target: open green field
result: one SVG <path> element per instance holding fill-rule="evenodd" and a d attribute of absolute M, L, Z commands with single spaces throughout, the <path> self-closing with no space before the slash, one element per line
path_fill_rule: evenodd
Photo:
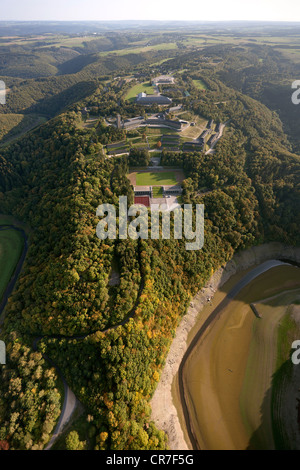
<path fill-rule="evenodd" d="M 69 37 L 65 35 L 53 34 L 49 35 L 45 35 L 35 36 L 31 38 L 23 37 L 14 37 L 1 40 L 1 45 L 9 46 L 12 45 L 34 45 L 38 48 L 55 47 L 83 47 L 83 43 L 91 41 L 95 41 L 95 39 L 100 39 L 93 36 Z M 41 45 L 42 40 L 48 44 Z"/>
<path fill-rule="evenodd" d="M 139 186 L 153 186 L 158 185 L 156 186 L 165 185 L 175 185 L 177 184 L 177 180 L 174 172 L 165 171 L 163 172 L 145 172 L 137 173 L 136 178 L 136 185 Z"/>
<path fill-rule="evenodd" d="M 21 234 L 15 230 L 11 229 L 11 230 L 0 231 L 0 301 L 9 281 L 14 272 L 23 248 L 23 240 Z"/>
<path fill-rule="evenodd" d="M 152 51 L 169 50 L 173 50 L 178 48 L 176 42 L 171 42 L 167 43 L 162 43 L 150 46 L 134 47 L 123 49 L 111 51 L 107 51 L 99 53 L 99 56 L 106 56 L 110 54 L 119 55 L 133 54 L 138 54 L 147 52 Z"/>
<path fill-rule="evenodd" d="M 194 33 L 190 35 L 188 33 L 183 39 L 185 46 L 203 46 L 212 45 L 218 43 L 229 43 L 237 45 L 246 45 L 250 42 L 253 43 L 269 45 L 284 44 L 299 44 L 300 39 L 298 35 L 278 36 L 274 36 L 267 34 L 260 35 L 254 36 L 252 35 L 248 36 L 246 35 L 241 37 L 233 35 L 215 34 L 204 34 L 200 33 L 198 34 Z"/>
<path fill-rule="evenodd" d="M 182 184 L 185 178 L 185 175 L 182 169 L 175 168 L 171 170 L 169 168 L 165 170 L 164 168 L 154 169 L 152 171 L 148 171 L 144 168 L 136 168 L 130 172 L 127 176 L 130 182 L 134 186 L 149 186 L 158 187 L 166 185 L 167 186 Z"/>
<path fill-rule="evenodd" d="M 0 141 L 3 140 L 3 143 L 9 143 L 18 138 L 35 127 L 47 121 L 45 118 L 36 114 L 29 114 L 25 115 L 21 114 L 0 114 Z"/>
<path fill-rule="evenodd" d="M 169 58 L 165 59 L 163 59 L 154 63 L 149 65 L 149 67 L 160 65 L 168 61 L 169 60 L 171 59 Z"/>
<path fill-rule="evenodd" d="M 154 187 L 153 190 L 153 198 L 162 198 L 163 196 L 163 191 L 162 187 Z"/>
<path fill-rule="evenodd" d="M 194 81 L 193 79 L 193 83 L 197 89 L 202 90 L 206 90 L 207 88 L 207 87 L 203 80 L 199 79 L 195 79 Z"/>
<path fill-rule="evenodd" d="M 49 47 L 71 47 L 69 48 L 76 47 L 84 47 L 84 43 L 92 41 L 95 41 L 95 36 L 83 36 L 81 37 L 59 37 L 54 40 L 54 42 L 49 45 L 46 46 Z"/>
<path fill-rule="evenodd" d="M 191 140 L 199 137 L 200 135 L 206 127 L 207 123 L 208 123 L 207 119 L 204 118 L 199 116 L 192 113 L 189 114 L 191 114 L 190 119 L 191 121 L 195 122 L 195 126 L 190 126 L 182 131 L 180 134 L 182 138 L 187 138 L 187 140 Z M 184 119 L 184 115 L 180 115 L 180 118 Z"/>
<path fill-rule="evenodd" d="M 138 94 L 144 92 L 148 95 L 153 95 L 154 93 L 154 91 L 153 87 L 150 82 L 146 82 L 144 83 L 135 85 L 129 90 L 125 97 L 125 100 L 134 100 Z"/>

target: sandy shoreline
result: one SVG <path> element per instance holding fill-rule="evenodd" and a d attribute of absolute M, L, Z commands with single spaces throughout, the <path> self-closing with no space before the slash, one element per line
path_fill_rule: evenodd
<path fill-rule="evenodd" d="M 258 265 L 268 260 L 281 258 L 288 259 L 300 262 L 300 248 L 285 246 L 279 243 L 269 243 L 257 247 L 253 247 L 240 253 L 235 255 L 232 260 L 227 263 L 225 267 L 216 271 L 207 283 L 205 287 L 198 292 L 191 302 L 187 312 L 177 329 L 176 334 L 167 357 L 165 366 L 162 373 L 161 378 L 153 397 L 150 403 L 152 410 L 151 418 L 159 429 L 165 431 L 168 436 L 170 449 L 175 450 L 188 450 L 189 448 L 179 421 L 177 410 L 174 405 L 172 395 L 172 383 L 178 371 L 181 362 L 188 345 L 188 334 L 196 324 L 199 329 L 203 320 L 197 318 L 201 310 L 208 304 L 208 299 L 213 297 L 216 291 L 234 275 L 253 266 Z"/>

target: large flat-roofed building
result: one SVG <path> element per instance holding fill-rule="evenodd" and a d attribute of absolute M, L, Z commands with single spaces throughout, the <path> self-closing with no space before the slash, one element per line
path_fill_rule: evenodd
<path fill-rule="evenodd" d="M 209 130 L 204 130 L 200 136 L 200 139 L 204 139 L 209 133 Z"/>
<path fill-rule="evenodd" d="M 213 146 L 218 140 L 220 136 L 218 135 L 220 134 L 216 134 L 212 136 L 211 136 L 207 143 L 209 146 Z"/>
<path fill-rule="evenodd" d="M 162 105 L 169 105 L 172 103 L 172 99 L 162 95 L 147 95 L 146 93 L 142 92 L 143 93 L 139 93 L 137 97 L 136 102 L 138 105 L 155 105 L 153 104 Z"/>
<path fill-rule="evenodd" d="M 183 148 L 182 148 L 184 152 L 189 152 L 198 151 L 198 152 L 203 150 L 204 140 L 199 138 L 199 140 L 198 141 L 194 141 L 186 142 L 183 144 Z"/>
<path fill-rule="evenodd" d="M 179 185 L 169 185 L 167 186 L 163 186 L 163 194 L 164 196 L 173 195 L 181 195 L 183 191 L 181 186 Z"/>
<path fill-rule="evenodd" d="M 163 134 L 160 140 L 162 144 L 174 144 L 179 145 L 180 143 L 180 135 L 176 134 L 175 135 L 173 134 L 169 135 L 165 134 L 164 136 Z"/>
<path fill-rule="evenodd" d="M 221 123 L 217 123 L 215 128 L 215 132 L 218 133 L 220 130 Z"/>
<path fill-rule="evenodd" d="M 188 121 L 178 120 L 166 119 L 163 113 L 162 115 L 154 115 L 146 120 L 143 116 L 140 116 L 119 121 L 120 117 L 117 121 L 117 127 L 127 130 L 133 129 L 139 127 L 147 126 L 152 127 L 166 127 L 180 131 L 188 125 Z"/>
<path fill-rule="evenodd" d="M 160 85 L 169 85 L 174 83 L 174 77 L 169 75 L 162 75 L 157 77 L 152 80 L 152 84 L 155 86 Z"/>
<path fill-rule="evenodd" d="M 179 131 L 181 130 L 184 124 L 183 122 L 179 121 L 172 120 L 160 118 L 150 118 L 152 119 L 148 119 L 144 122 L 148 125 L 162 127 L 160 126 L 172 128 Z"/>
<path fill-rule="evenodd" d="M 179 149 L 180 143 L 180 135 L 176 134 L 171 134 L 173 135 L 163 135 L 160 140 L 162 144 L 162 149 L 165 149 L 169 151 L 176 151 L 176 152 L 180 151 L 180 147 Z"/>
<path fill-rule="evenodd" d="M 142 196 L 147 196 L 152 197 L 153 193 L 153 191 L 152 186 L 134 186 L 134 193 L 135 197 Z"/>
<path fill-rule="evenodd" d="M 145 125 L 145 121 L 143 117 L 141 116 L 133 118 L 130 119 L 127 119 L 122 122 L 122 126 L 124 129 L 128 129 L 135 128 L 140 126 Z"/>

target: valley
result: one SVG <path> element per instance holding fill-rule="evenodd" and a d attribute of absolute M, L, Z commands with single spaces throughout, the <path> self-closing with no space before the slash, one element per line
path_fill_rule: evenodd
<path fill-rule="evenodd" d="M 268 259 L 289 261 L 300 243 L 300 173 L 299 110 L 291 101 L 293 81 L 300 76 L 300 34 L 298 25 L 225 24 L 163 23 L 60 23 L 0 23 L 0 79 L 6 84 L 6 103 L 0 106 L 0 241 L 0 303 L 3 309 L 0 339 L 6 343 L 7 364 L 0 367 L 0 449 L 23 450 L 90 450 L 121 451 L 174 449 L 177 437 L 152 415 L 156 398 L 176 335 L 188 317 L 192 300 L 214 282 L 214 276 L 238 256 L 272 243 L 284 245 L 287 255 Z M 279 265 L 255 278 L 220 310 L 184 365 L 176 364 L 175 376 L 181 369 L 186 408 L 183 416 L 178 396 L 160 412 L 163 421 L 169 408 L 181 422 L 181 431 L 193 449 L 299 449 L 299 378 L 289 361 L 292 341 L 298 337 L 299 267 Z M 205 243 L 201 250 L 186 250 L 186 238 L 124 239 L 118 237 L 101 240 L 96 236 L 98 206 L 105 203 L 117 207 L 120 196 L 127 196 L 128 205 L 142 202 L 148 213 L 160 203 L 162 212 L 204 204 Z M 204 322 L 228 291 L 221 289 L 207 301 Z M 72 405 L 65 419 L 63 412 L 70 389 Z M 202 328 L 201 319 L 193 334 Z"/>

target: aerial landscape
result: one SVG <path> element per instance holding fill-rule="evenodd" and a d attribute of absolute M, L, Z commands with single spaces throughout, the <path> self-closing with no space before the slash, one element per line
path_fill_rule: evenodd
<path fill-rule="evenodd" d="M 234 7 L 238 2 L 229 0 L 226 17 L 184 13 L 168 0 L 158 13 L 159 3 L 148 4 L 149 15 L 139 17 L 137 0 L 129 0 L 126 11 L 117 0 L 100 13 L 102 2 L 87 1 L 82 17 L 77 2 L 65 1 L 74 12 L 43 5 L 30 0 L 18 12 L 13 1 L 0 25 L 0 450 L 112 451 L 117 455 L 131 455 L 129 451 L 186 452 L 192 456 L 202 450 L 300 450 L 300 18 L 300 8 L 294 10 L 294 17 L 283 17 L 277 6 L 269 17 L 264 8 L 253 17 Z"/>

